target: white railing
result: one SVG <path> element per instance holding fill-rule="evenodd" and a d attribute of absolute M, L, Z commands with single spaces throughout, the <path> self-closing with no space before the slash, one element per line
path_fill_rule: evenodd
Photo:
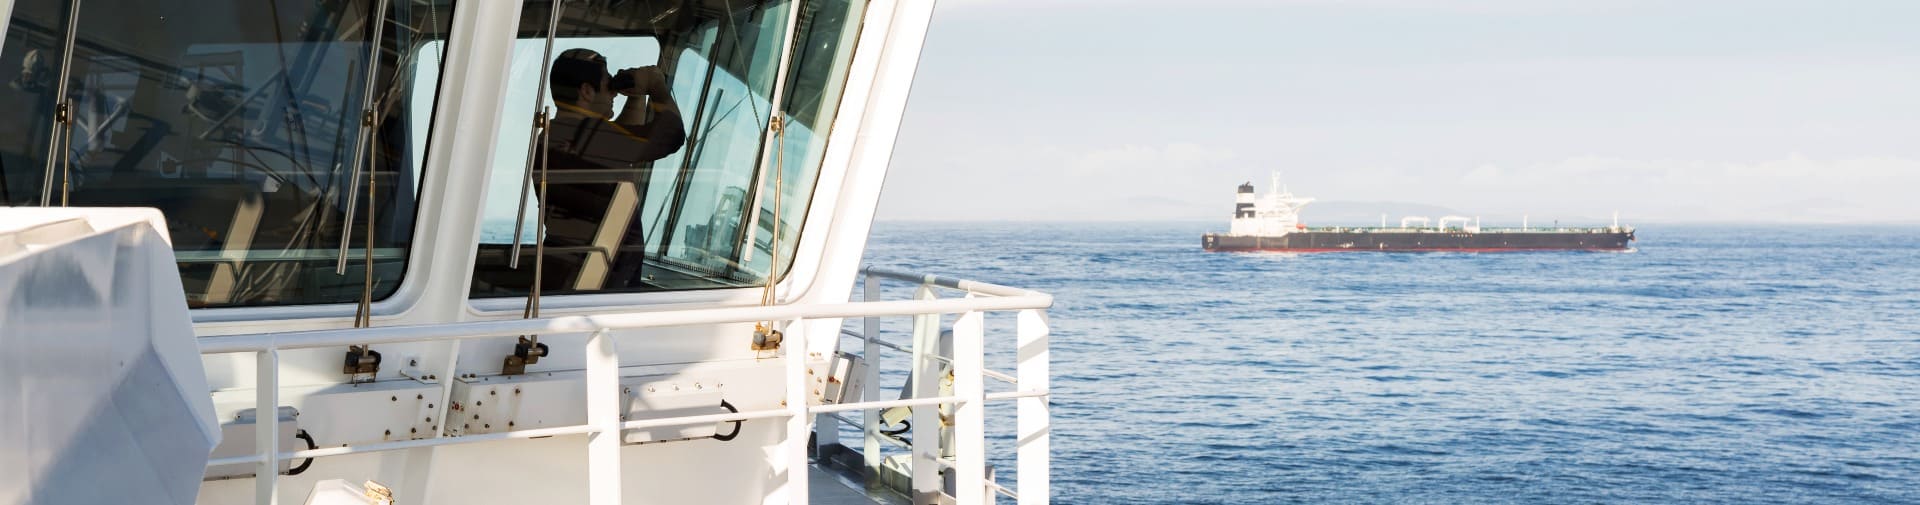
<path fill-rule="evenodd" d="M 1050 295 L 1011 287 L 868 267 L 863 272 L 866 302 L 709 309 L 220 336 L 200 338 L 201 354 L 255 353 L 257 361 L 256 412 L 274 412 L 279 404 L 278 351 L 285 350 L 505 337 L 528 334 L 589 333 L 584 348 L 588 422 L 580 425 L 282 452 L 276 430 L 256 429 L 254 454 L 210 460 L 208 466 L 253 463 L 256 477 L 255 504 L 273 504 L 278 496 L 278 461 L 561 435 L 587 434 L 589 504 L 606 505 L 621 503 L 620 433 L 624 430 L 778 418 L 788 421 L 782 455 L 788 470 L 785 489 L 794 503 L 805 503 L 808 495 L 808 448 L 811 420 L 853 410 L 864 410 L 867 465 L 878 468 L 878 412 L 884 408 L 954 404 L 954 461 L 940 459 L 938 409 L 914 409 L 913 481 L 916 504 L 940 494 L 939 467 L 950 465 L 956 470 L 956 501 L 965 504 L 988 503 L 990 491 L 1015 496 L 1022 505 L 1047 503 L 1049 497 L 1048 326 L 1045 310 L 1053 303 Z M 622 421 L 620 408 L 620 365 L 613 330 L 770 321 L 786 321 L 784 408 L 698 416 Z M 910 400 L 877 400 L 877 362 L 869 365 L 863 402 L 810 406 L 806 386 L 806 319 L 865 318 L 866 351 L 869 361 L 877 354 L 878 316 L 914 316 L 914 394 Z M 1018 400 L 1018 493 L 986 480 L 984 402 L 1005 399 Z M 1016 310 L 1018 347 L 1017 392 L 986 394 L 984 377 L 1011 377 L 984 369 L 984 312 Z M 941 314 L 959 314 L 953 326 L 955 380 L 952 396 L 938 396 L 938 380 L 917 380 L 933 374 Z M 912 281 L 922 285 L 914 301 L 879 301 L 879 281 L 884 278 Z M 965 298 L 937 299 L 935 287 L 965 292 Z"/>

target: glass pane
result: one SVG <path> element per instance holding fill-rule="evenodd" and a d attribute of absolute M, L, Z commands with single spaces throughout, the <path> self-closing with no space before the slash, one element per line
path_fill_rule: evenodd
<path fill-rule="evenodd" d="M 783 156 L 773 164 L 784 167 L 782 179 L 765 181 L 761 191 L 771 193 L 778 182 L 783 197 L 778 210 L 779 221 L 772 220 L 776 202 L 763 198 L 761 228 L 757 230 L 756 248 L 770 251 L 775 222 L 780 225 L 781 268 L 783 274 L 790 266 L 799 231 L 798 226 L 804 219 L 807 207 L 805 203 L 811 196 L 826 149 L 826 141 L 839 106 L 865 2 L 849 0 L 811 0 L 803 4 L 786 93 L 785 137 L 778 140 Z M 768 271 L 771 256 L 758 253 L 751 261 L 754 271 Z"/>
<path fill-rule="evenodd" d="M 762 149 L 773 110 L 770 99 L 791 4 L 783 1 L 719 1 L 687 2 L 666 9 L 645 1 L 601 6 L 565 4 L 554 46 L 553 96 L 538 105 L 554 108 L 558 118 L 544 147 L 528 149 L 550 4 L 527 1 L 510 74 L 507 121 L 496 149 L 473 288 L 474 296 L 524 296 L 534 281 L 536 254 L 544 254 L 539 271 L 543 293 L 620 292 L 747 286 L 763 283 L 769 267 L 774 198 L 762 198 L 758 230 L 749 232 L 756 187 L 770 192 L 776 178 L 758 172 L 775 158 Z M 801 37 L 791 78 L 781 188 L 782 251 L 790 257 L 824 149 L 824 125 L 830 124 L 859 20 L 859 2 L 840 0 L 802 4 Z M 534 230 L 543 198 L 525 176 L 529 152 L 546 154 L 547 226 L 543 237 Z M 519 267 L 509 265 L 517 217 L 525 212 Z M 636 67 L 641 77 L 629 88 L 618 75 Z M 523 200 L 523 184 L 534 188 Z"/>
<path fill-rule="evenodd" d="M 348 273 L 335 274 L 362 114 L 371 26 L 386 27 L 374 77 L 377 129 L 367 150 L 373 171 L 359 183 L 357 220 L 365 220 L 369 181 L 375 185 L 372 246 L 375 297 L 387 297 L 399 284 L 411 240 L 420 163 L 431 109 L 451 13 L 452 0 L 395 1 L 379 25 L 374 1 L 294 2 L 279 0 L 85 0 L 78 18 L 68 90 L 74 121 L 62 127 L 53 120 L 70 3 L 63 0 L 17 1 L 0 60 L 0 109 L 11 111 L 0 119 L 0 203 L 17 205 L 126 206 L 157 207 L 165 213 L 191 307 L 336 303 L 358 301 L 364 280 L 365 224 L 355 226 Z M 48 153 L 55 132 L 71 137 L 68 150 Z"/>

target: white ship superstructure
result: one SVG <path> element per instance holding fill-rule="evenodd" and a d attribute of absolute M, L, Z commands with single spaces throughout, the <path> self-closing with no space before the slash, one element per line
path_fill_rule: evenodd
<path fill-rule="evenodd" d="M 15 394 L 0 429 L 0 503 L 680 503 L 733 504 L 1049 501 L 1048 295 L 1027 290 L 859 264 L 933 8 L 932 0 L 17 0 L 10 3 L 0 55 L 0 214 L 0 362 Z M 986 405 L 996 401 L 1012 411 L 1013 466 L 988 466 Z M 1013 362 L 986 363 L 986 348 L 1012 349 Z M 1013 326 L 986 326 L 986 313 L 1004 313 Z"/>
<path fill-rule="evenodd" d="M 1237 188 L 1235 213 L 1231 221 L 1229 234 L 1236 236 L 1281 236 L 1303 227 L 1300 217 L 1301 210 L 1315 199 L 1295 197 L 1280 181 L 1280 176 L 1275 174 L 1266 194 L 1256 196 L 1252 183 L 1245 183 Z"/>

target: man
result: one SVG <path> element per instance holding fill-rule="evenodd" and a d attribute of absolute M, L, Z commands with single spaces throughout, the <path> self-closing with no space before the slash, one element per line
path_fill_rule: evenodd
<path fill-rule="evenodd" d="M 645 244 L 640 208 L 645 196 L 653 162 L 681 150 L 686 139 L 683 123 L 664 74 L 655 66 L 632 68 L 609 74 L 605 57 L 590 49 L 571 49 L 558 56 L 550 69 L 550 89 L 557 109 L 549 127 L 545 164 L 551 172 L 576 174 L 548 186 L 548 247 L 590 247 L 587 253 L 549 254 L 551 278 L 560 290 L 587 290 L 640 288 L 640 266 Z M 626 96 L 625 104 L 615 117 L 614 102 L 617 96 Z"/>
<path fill-rule="evenodd" d="M 609 74 L 605 57 L 590 49 L 571 49 L 558 56 L 550 71 L 550 89 L 557 108 L 550 144 L 550 155 L 568 156 L 571 161 L 604 168 L 636 168 L 678 151 L 684 145 L 685 133 L 679 110 L 672 97 L 664 74 L 655 66 L 625 69 L 616 74 Z M 613 102 L 618 95 L 629 98 L 615 118 Z M 558 158 L 549 158 L 551 165 Z"/>

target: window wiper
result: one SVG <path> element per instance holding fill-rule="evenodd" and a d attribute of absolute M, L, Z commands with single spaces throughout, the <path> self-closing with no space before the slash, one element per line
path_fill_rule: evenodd
<path fill-rule="evenodd" d="M 52 124 L 41 197 L 41 207 L 50 206 L 55 168 L 61 167 L 61 183 L 60 206 L 67 207 L 70 188 L 71 155 L 70 148 L 74 114 L 72 101 L 68 95 L 70 75 L 79 17 L 82 4 L 81 0 L 73 0 L 71 4 L 55 101 L 55 116 Z"/>
<path fill-rule="evenodd" d="M 362 90 L 362 115 L 355 146 L 355 153 L 352 159 L 352 173 L 348 187 L 345 217 L 335 274 L 346 275 L 347 255 L 352 233 L 352 226 L 358 201 L 359 186 L 363 171 L 371 172 L 363 168 L 369 145 L 373 140 L 373 131 L 377 122 L 375 113 L 374 90 L 388 7 L 388 0 L 379 0 L 373 23 L 369 25 L 373 31 L 371 43 L 366 54 L 365 86 Z M 367 173 L 370 194 L 374 183 L 373 174 Z M 368 204 L 370 208 L 375 204 L 370 195 Z"/>
<path fill-rule="evenodd" d="M 534 273 L 523 312 L 523 319 L 538 318 L 543 280 L 548 198 L 547 189 L 548 175 L 547 156 L 550 137 L 550 113 L 545 104 L 554 42 L 562 9 L 563 0 L 553 0 L 550 8 L 548 29 L 541 64 L 541 70 L 534 103 L 535 112 L 529 139 L 528 157 L 522 182 L 508 267 L 517 269 L 521 248 L 521 234 L 526 220 L 526 201 L 537 163 L 539 178 L 535 240 Z M 516 375 L 524 373 L 526 365 L 533 364 L 548 354 L 548 346 L 540 343 L 538 334 L 520 336 L 513 353 L 503 359 L 502 375 Z"/>

